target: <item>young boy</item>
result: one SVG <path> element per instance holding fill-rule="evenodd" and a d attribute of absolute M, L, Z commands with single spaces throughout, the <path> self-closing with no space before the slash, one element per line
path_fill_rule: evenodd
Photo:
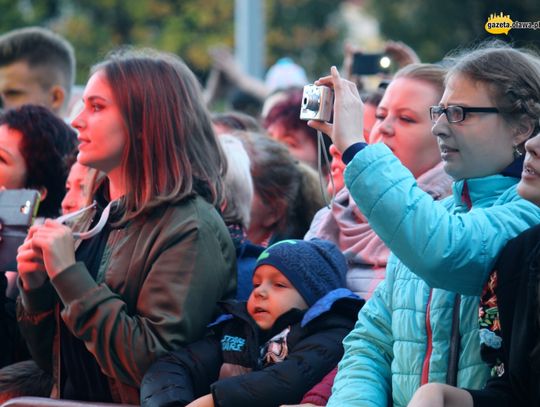
<path fill-rule="evenodd" d="M 153 406 L 255 406 L 259 407 L 298 403 L 305 392 L 322 379 L 337 363 L 343 354 L 342 339 L 352 328 L 363 301 L 345 288 L 346 261 L 343 255 L 333 243 L 319 239 L 307 240 L 285 240 L 270 246 L 258 258 L 253 277 L 253 290 L 247 302 L 226 302 L 221 305 L 226 314 L 212 324 L 211 331 L 207 337 L 171 354 L 155 363 L 144 376 L 141 389 L 141 404 L 146 407 Z"/>

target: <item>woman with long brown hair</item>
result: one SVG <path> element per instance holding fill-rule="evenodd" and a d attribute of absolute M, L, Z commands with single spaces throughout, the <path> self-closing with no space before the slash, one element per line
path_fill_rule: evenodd
<path fill-rule="evenodd" d="M 138 403 L 138 387 L 145 370 L 158 357 L 179 346 L 200 338 L 213 317 L 215 301 L 235 294 L 235 251 L 227 229 L 215 208 L 221 203 L 222 184 L 221 177 L 225 165 L 196 78 L 184 63 L 172 55 L 149 51 L 144 53 L 129 52 L 113 55 L 94 68 L 83 95 L 83 110 L 71 123 L 79 132 L 78 162 L 104 172 L 107 178 L 95 194 L 95 202 L 69 227 L 57 221 L 47 220 L 44 225 L 32 228 L 18 255 L 21 294 L 19 306 L 20 326 L 34 358 L 42 368 L 53 372 L 56 378 L 52 396 L 81 400 Z"/>

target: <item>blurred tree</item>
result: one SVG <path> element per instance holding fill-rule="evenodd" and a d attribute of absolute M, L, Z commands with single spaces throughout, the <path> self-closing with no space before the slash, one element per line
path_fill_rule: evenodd
<path fill-rule="evenodd" d="M 449 51 L 462 47 L 466 47 L 483 40 L 496 38 L 505 41 L 513 42 L 516 46 L 532 46 L 538 48 L 540 44 L 540 37 L 537 31 L 512 29 L 508 35 L 492 35 L 485 31 L 484 26 L 490 14 L 508 13 L 513 21 L 540 21 L 540 11 L 537 0 L 520 0 L 504 1 L 498 0 L 487 2 L 476 0 L 442 1 L 406 0 L 398 2 L 391 0 L 370 0 L 368 8 L 377 17 L 380 22 L 381 33 L 387 38 L 402 41 L 413 47 L 422 59 L 427 62 L 434 62 L 443 58 Z"/>
<path fill-rule="evenodd" d="M 0 0 L 3 17 L 0 23 L 0 32 L 30 25 L 46 26 L 65 36 L 75 47 L 77 59 L 77 83 L 85 82 L 91 66 L 102 59 L 112 49 L 122 45 L 148 46 L 175 53 L 181 56 L 199 76 L 204 76 L 210 65 L 209 48 L 217 45 L 234 46 L 234 0 L 14 0 Z M 341 30 L 329 18 L 337 9 L 342 0 L 265 0 L 267 38 L 267 65 L 271 66 L 278 58 L 288 55 L 304 66 L 310 75 L 315 77 L 328 70 L 329 65 L 341 63 Z"/>
<path fill-rule="evenodd" d="M 328 72 L 331 65 L 340 65 L 343 57 L 343 42 L 344 28 L 335 23 L 334 17 L 342 0 L 266 0 L 267 24 L 267 45 L 268 49 L 267 62 L 269 66 L 282 56 L 289 56 L 306 69 L 309 77 L 316 78 Z"/>
<path fill-rule="evenodd" d="M 233 36 L 233 0 L 154 0 L 133 0 L 129 1 L 119 0 L 64 0 L 65 6 L 63 17 L 53 27 L 72 42 L 77 52 L 79 82 L 83 82 L 88 74 L 89 67 L 103 58 L 110 50 L 122 45 L 145 46 L 152 47 L 178 54 L 199 74 L 208 68 L 210 60 L 206 50 L 213 44 L 218 42 L 232 46 Z"/>
<path fill-rule="evenodd" d="M 176 53 L 185 59 L 201 78 L 208 70 L 210 62 L 208 48 L 217 45 L 234 46 L 234 0 L 0 0 L 1 11 L 0 32 L 30 25 L 47 26 L 65 36 L 75 46 L 78 63 L 77 80 L 80 84 L 86 80 L 90 66 L 102 59 L 109 50 L 120 45 L 149 46 Z M 379 19 L 382 33 L 388 38 L 400 40 L 412 46 L 425 61 L 438 61 L 451 49 L 490 37 L 512 41 L 518 45 L 539 44 L 538 30 L 511 30 L 509 35 L 492 36 L 483 29 L 489 14 L 502 12 L 519 21 L 539 21 L 540 17 L 537 0 L 495 0 L 487 3 L 477 0 L 458 0 L 441 2 L 418 0 L 367 0 L 371 11 Z M 267 37 L 267 65 L 269 66 L 282 56 L 289 56 L 306 68 L 309 76 L 315 78 L 328 71 L 328 66 L 341 63 L 343 31 L 334 17 L 344 0 L 265 0 Z"/>

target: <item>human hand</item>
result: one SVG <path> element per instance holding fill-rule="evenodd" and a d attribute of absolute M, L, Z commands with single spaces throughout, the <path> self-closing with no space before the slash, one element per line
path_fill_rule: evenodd
<path fill-rule="evenodd" d="M 47 274 L 50 279 L 54 278 L 58 274 L 75 263 L 75 254 L 73 234 L 70 228 L 51 219 L 47 219 L 42 226 L 33 226 L 30 230 L 32 234 L 30 241 L 32 249 L 36 252 L 41 252 L 42 260 Z"/>
<path fill-rule="evenodd" d="M 48 277 L 46 272 L 41 250 L 34 249 L 32 245 L 32 237 L 35 231 L 36 230 L 30 229 L 23 243 L 18 249 L 17 256 L 17 269 L 23 285 L 26 290 L 29 290 L 37 288 L 44 284 Z"/>
<path fill-rule="evenodd" d="M 209 54 L 211 56 L 213 63 L 213 67 L 224 73 L 228 79 L 235 83 L 237 81 L 238 81 L 243 74 L 242 68 L 240 66 L 236 61 L 232 53 L 229 48 L 221 46 L 210 49 Z"/>
<path fill-rule="evenodd" d="M 315 404 L 307 403 L 302 403 L 304 404 L 288 405 L 282 405 L 279 407 L 320 407 L 316 405 Z"/>
<path fill-rule="evenodd" d="M 212 394 L 207 394 L 207 395 L 200 397 L 197 399 L 188 404 L 186 407 L 214 407 L 214 402 Z"/>
<path fill-rule="evenodd" d="M 400 41 L 386 41 L 384 52 L 398 65 L 398 68 L 402 68 L 408 64 L 417 63 L 421 62 L 419 57 L 413 49 L 404 43 Z"/>
<path fill-rule="evenodd" d="M 336 67 L 334 65 L 331 69 L 331 75 L 319 79 L 314 84 L 328 86 L 334 88 L 334 110 L 333 123 L 310 120 L 307 124 L 314 129 L 322 131 L 330 137 L 339 151 L 344 152 L 351 145 L 357 142 L 366 142 L 363 133 L 363 104 L 355 84 L 341 77 Z"/>
<path fill-rule="evenodd" d="M 439 383 L 428 383 L 419 388 L 415 393 L 408 405 L 408 407 L 473 407 L 473 402 L 472 397 L 469 392 L 455 387 Z"/>

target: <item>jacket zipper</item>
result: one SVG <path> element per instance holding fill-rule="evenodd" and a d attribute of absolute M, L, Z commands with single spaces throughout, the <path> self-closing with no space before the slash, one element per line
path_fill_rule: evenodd
<path fill-rule="evenodd" d="M 421 385 L 428 383 L 429 377 L 430 364 L 430 360 L 433 348 L 432 339 L 432 331 L 430 321 L 430 311 L 432 295 L 433 290 L 430 289 L 427 303 L 426 308 L 426 314 L 425 321 L 426 325 L 427 347 L 426 352 L 422 366 Z"/>

